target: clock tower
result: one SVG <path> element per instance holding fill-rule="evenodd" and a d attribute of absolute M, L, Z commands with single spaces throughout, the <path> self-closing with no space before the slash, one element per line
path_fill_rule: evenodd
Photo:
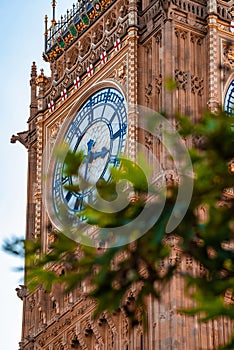
<path fill-rule="evenodd" d="M 38 73 L 36 63 L 32 63 L 30 84 L 31 88 L 30 116 L 28 122 L 28 130 L 13 136 L 12 142 L 18 140 L 28 148 L 28 183 L 26 239 L 31 240 L 40 237 L 44 254 L 48 252 L 54 239 L 53 230 L 60 229 L 65 220 L 75 222 L 78 213 L 86 203 L 92 202 L 94 183 L 101 178 L 109 180 L 108 164 L 117 165 L 119 152 L 134 160 L 136 156 L 136 144 L 139 140 L 157 155 L 164 171 L 165 181 L 169 178 L 175 181 L 173 169 L 165 162 L 159 141 L 151 139 L 150 133 L 139 131 L 136 106 L 141 105 L 166 114 L 170 119 L 176 111 L 188 115 L 195 123 L 207 107 L 214 111 L 221 103 L 228 112 L 234 107 L 234 45 L 230 44 L 234 37 L 234 10 L 232 1 L 212 0 L 109 0 L 77 1 L 66 14 L 57 19 L 55 15 L 56 2 L 53 0 L 53 17 L 50 25 L 45 17 L 45 45 L 43 57 L 50 67 L 50 77 L 45 76 L 43 69 Z M 229 339 L 232 329 L 230 323 L 226 319 L 200 324 L 195 317 L 187 318 L 175 310 L 184 303 L 183 287 L 180 279 L 174 279 L 159 303 L 149 297 L 147 313 L 149 327 L 145 332 L 141 326 L 130 330 L 126 315 L 121 311 L 115 314 L 103 314 L 96 322 L 90 318 L 95 304 L 85 296 L 86 285 L 68 294 L 58 293 L 58 287 L 53 287 L 49 294 L 39 287 L 32 294 L 22 289 L 23 309 L 23 323 L 20 350 L 68 350 L 72 349 L 93 350 L 170 350 L 179 349 L 202 350 L 215 349 Z M 70 185 L 76 185 L 76 179 L 63 173 L 64 160 L 54 160 L 53 149 L 64 142 L 73 151 L 81 151 L 87 156 L 81 166 L 81 176 L 92 184 L 76 193 L 69 189 Z M 181 261 L 181 270 L 200 269 L 191 261 L 184 256 Z M 172 259 L 178 258 L 177 238 L 172 235 L 168 242 L 172 248 Z M 165 88 L 166 81 L 172 78 L 178 86 L 172 93 Z M 49 185 L 44 185 L 44 175 L 50 172 Z M 59 215 L 61 206 L 66 209 L 64 215 Z"/>

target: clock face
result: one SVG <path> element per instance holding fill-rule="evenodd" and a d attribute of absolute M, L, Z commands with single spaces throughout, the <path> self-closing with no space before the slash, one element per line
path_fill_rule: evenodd
<path fill-rule="evenodd" d="M 77 172 L 77 176 L 66 176 L 64 169 L 64 162 L 61 160 L 56 160 L 53 171 L 51 192 L 52 210 L 52 216 L 56 218 L 56 222 L 62 225 L 68 223 L 74 226 L 83 218 L 78 218 L 77 214 L 88 204 L 92 204 L 95 200 L 96 190 L 96 184 L 98 180 L 103 179 L 106 181 L 110 180 L 110 166 L 118 166 L 118 157 L 124 150 L 126 138 L 127 126 L 127 115 L 124 97 L 116 88 L 104 88 L 91 95 L 81 107 L 70 122 L 64 135 L 63 140 L 74 154 L 78 152 L 83 152 L 84 158 Z M 69 189 L 79 184 L 79 191 Z"/>
<path fill-rule="evenodd" d="M 228 113 L 233 115 L 234 113 L 234 79 L 229 86 L 225 96 L 224 103 L 224 110 Z"/>

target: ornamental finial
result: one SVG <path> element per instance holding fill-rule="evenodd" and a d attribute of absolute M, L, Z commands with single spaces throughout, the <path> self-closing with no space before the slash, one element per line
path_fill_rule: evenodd
<path fill-rule="evenodd" d="M 37 77 L 37 67 L 35 63 L 36 62 L 33 62 L 31 68 L 31 77 L 33 78 Z"/>
<path fill-rule="evenodd" d="M 45 24 L 45 36 L 49 35 L 48 34 L 48 17 L 49 16 L 45 15 L 45 22 L 44 20 Z"/>
<path fill-rule="evenodd" d="M 52 26 L 56 24 L 55 13 L 56 4 L 56 0 L 52 0 L 52 7 L 53 13 L 52 20 L 51 23 L 52 21 Z"/>

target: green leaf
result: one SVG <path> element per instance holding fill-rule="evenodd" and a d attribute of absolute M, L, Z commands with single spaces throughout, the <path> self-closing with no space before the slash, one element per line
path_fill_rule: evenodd
<path fill-rule="evenodd" d="M 167 77 L 165 81 L 165 87 L 167 91 L 172 92 L 178 87 L 178 85 L 172 77 Z"/>

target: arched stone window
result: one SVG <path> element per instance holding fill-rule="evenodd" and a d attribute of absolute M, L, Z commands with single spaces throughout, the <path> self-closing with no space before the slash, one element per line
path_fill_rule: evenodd
<path fill-rule="evenodd" d="M 224 99 L 224 109 L 227 113 L 232 114 L 234 114 L 234 79 L 233 79 L 228 88 Z"/>

